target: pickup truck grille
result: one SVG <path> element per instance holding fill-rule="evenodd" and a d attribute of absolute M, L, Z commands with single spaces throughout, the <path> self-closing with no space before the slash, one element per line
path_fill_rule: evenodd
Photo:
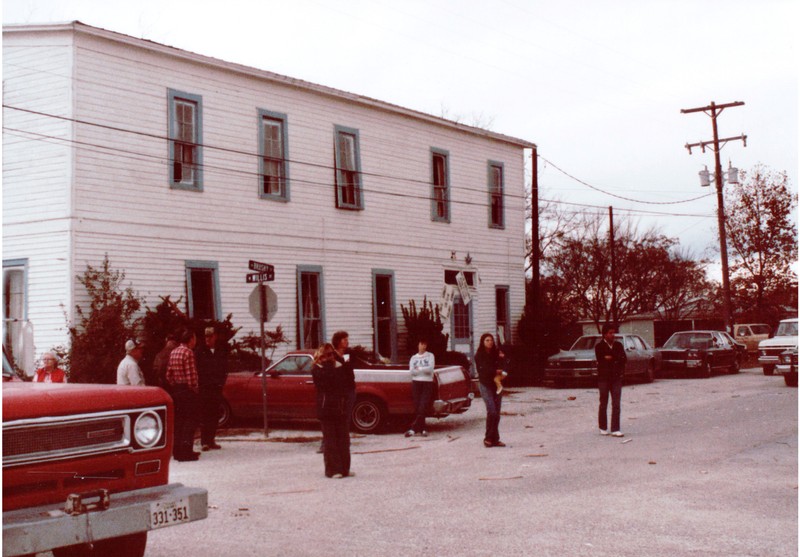
<path fill-rule="evenodd" d="M 132 426 L 138 414 L 146 410 L 157 413 L 163 421 L 166 417 L 166 408 L 155 408 L 64 417 L 51 417 L 7 422 L 3 423 L 2 444 L 3 467 L 35 462 L 45 462 L 85 455 L 126 449 L 135 450 L 139 448 L 131 437 Z M 161 447 L 166 443 L 166 437 L 162 436 L 156 446 Z"/>
<path fill-rule="evenodd" d="M 3 431 L 3 459 L 4 463 L 47 455 L 51 457 L 67 455 L 76 452 L 127 445 L 129 437 L 130 425 L 126 415 L 71 423 L 44 424 L 25 426 Z"/>

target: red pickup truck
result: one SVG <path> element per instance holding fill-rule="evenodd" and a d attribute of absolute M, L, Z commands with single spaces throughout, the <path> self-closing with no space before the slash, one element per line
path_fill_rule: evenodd
<path fill-rule="evenodd" d="M 207 518 L 207 490 L 168 483 L 169 466 L 172 449 L 173 407 L 171 398 L 160 388 L 79 384 L 52 384 L 11 381 L 3 384 L 2 410 L 3 524 L 3 556 L 30 555 L 51 550 L 56 557 L 87 556 L 143 557 L 148 531 Z"/>
<path fill-rule="evenodd" d="M 411 389 L 411 378 L 408 366 L 375 364 L 355 359 L 356 401 L 352 414 L 352 426 L 361 433 L 374 433 L 386 424 L 390 416 L 412 416 L 414 411 Z M 267 418 L 298 420 L 317 419 L 316 394 L 311 373 L 313 356 L 312 351 L 293 351 L 266 369 Z M 434 372 L 434 395 L 428 414 L 434 418 L 467 411 L 474 396 L 468 372 L 461 365 L 437 366 Z M 263 415 L 262 374 L 258 372 L 240 372 L 229 374 L 223 393 L 224 398 L 221 424 L 225 424 L 233 417 L 255 417 Z"/>

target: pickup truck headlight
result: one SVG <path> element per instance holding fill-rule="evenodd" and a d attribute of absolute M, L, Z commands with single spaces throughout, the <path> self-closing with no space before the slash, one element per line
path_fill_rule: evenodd
<path fill-rule="evenodd" d="M 143 448 L 151 448 L 158 442 L 162 435 L 163 431 L 163 424 L 159 415 L 151 411 L 140 414 L 136 419 L 133 432 L 136 442 Z"/>

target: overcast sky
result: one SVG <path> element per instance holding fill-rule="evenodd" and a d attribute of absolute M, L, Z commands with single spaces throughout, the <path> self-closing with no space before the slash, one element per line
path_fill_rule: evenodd
<path fill-rule="evenodd" d="M 718 246 L 715 195 L 671 205 L 713 192 L 713 188 L 700 188 L 697 172 L 706 165 L 713 170 L 713 153 L 687 152 L 684 145 L 712 139 L 711 119 L 703 113 L 681 114 L 680 109 L 743 101 L 745 106 L 726 109 L 718 119 L 720 137 L 747 135 L 747 146 L 736 140 L 722 150 L 723 165 L 749 169 L 758 162 L 788 174 L 794 191 L 798 183 L 798 52 L 796 36 L 800 13 L 797 0 L 426 0 L 3 0 L 3 23 L 63 22 L 72 20 L 363 95 L 535 142 L 538 146 L 540 198 L 557 200 L 573 211 L 603 211 L 613 205 L 616 222 L 630 214 L 643 228 L 655 225 L 697 256 L 712 255 L 708 250 Z"/>

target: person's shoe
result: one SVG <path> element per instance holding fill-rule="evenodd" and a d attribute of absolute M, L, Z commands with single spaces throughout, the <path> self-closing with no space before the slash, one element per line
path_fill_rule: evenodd
<path fill-rule="evenodd" d="M 599 434 L 605 436 L 609 435 L 609 431 L 604 429 L 599 429 Z"/>
<path fill-rule="evenodd" d="M 414 435 L 415 433 L 413 429 L 409 429 L 411 430 L 406 431 L 404 435 L 406 436 L 404 437 L 410 437 Z"/>
<path fill-rule="evenodd" d="M 220 450 L 222 447 L 218 444 L 216 442 L 212 442 L 209 446 L 210 449 L 213 450 Z"/>
<path fill-rule="evenodd" d="M 624 434 L 620 431 L 615 431 L 611 433 L 611 436 L 616 437 L 624 437 Z"/>
<path fill-rule="evenodd" d="M 178 457 L 176 457 L 176 460 L 180 462 L 195 461 L 199 460 L 200 454 L 201 453 L 193 452 L 192 453 Z"/>
<path fill-rule="evenodd" d="M 332 476 L 333 479 L 342 479 L 343 477 L 344 476 L 340 473 L 337 473 Z"/>
<path fill-rule="evenodd" d="M 209 445 L 203 444 L 201 450 L 204 452 L 211 450 L 211 446 Z"/>
<path fill-rule="evenodd" d="M 486 439 L 485 438 L 483 442 L 485 447 L 490 448 L 494 446 L 494 444 L 490 441 Z"/>
<path fill-rule="evenodd" d="M 426 437 L 428 436 L 428 432 L 425 430 L 424 430 L 421 432 L 421 436 Z"/>
<path fill-rule="evenodd" d="M 499 440 L 494 443 L 493 444 L 494 447 L 506 447 L 506 444 Z"/>

